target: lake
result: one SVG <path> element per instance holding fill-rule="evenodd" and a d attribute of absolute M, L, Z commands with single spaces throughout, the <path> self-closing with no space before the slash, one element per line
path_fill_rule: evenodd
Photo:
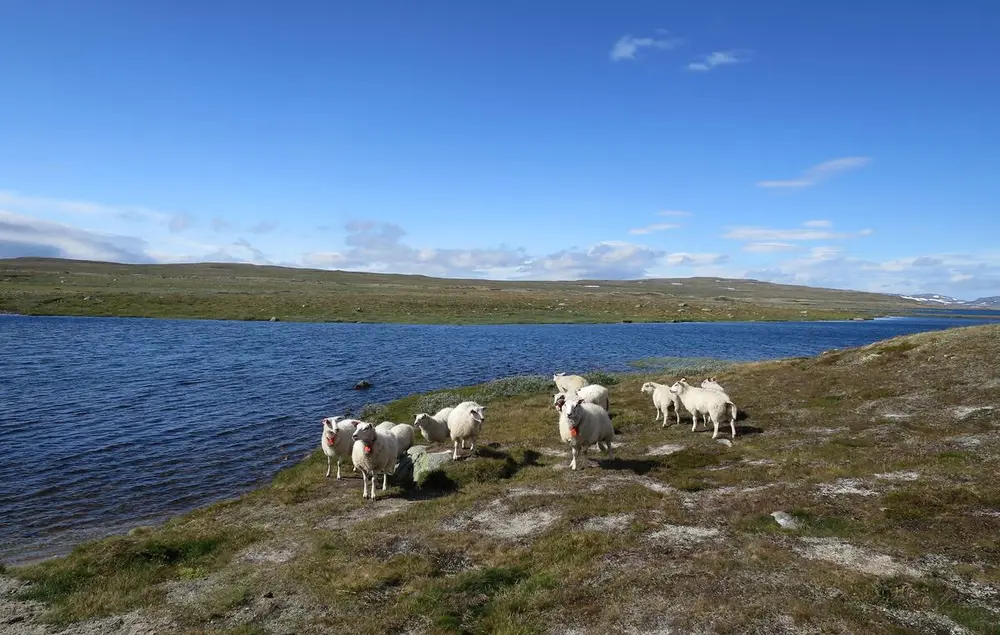
<path fill-rule="evenodd" d="M 480 382 L 514 374 L 631 370 L 628 361 L 660 356 L 705 357 L 744 361 L 816 354 L 827 349 L 857 346 L 897 335 L 990 322 L 932 317 L 883 319 L 859 322 L 457 326 L 329 324 L 0 316 L 0 428 L 4 454 L 0 469 L 0 561 L 17 562 L 66 552 L 79 542 L 160 520 L 265 484 L 278 471 L 319 446 L 320 418 L 416 392 Z M 364 392 L 351 390 L 358 380 L 368 379 L 374 387 Z"/>

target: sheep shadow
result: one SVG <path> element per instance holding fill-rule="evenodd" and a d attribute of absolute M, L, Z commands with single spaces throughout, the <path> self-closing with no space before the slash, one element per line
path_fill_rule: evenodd
<path fill-rule="evenodd" d="M 600 466 L 607 469 L 625 471 L 630 471 L 638 475 L 644 475 L 661 465 L 658 461 L 647 459 L 631 459 L 615 458 L 613 459 L 605 459 L 597 461 Z"/>

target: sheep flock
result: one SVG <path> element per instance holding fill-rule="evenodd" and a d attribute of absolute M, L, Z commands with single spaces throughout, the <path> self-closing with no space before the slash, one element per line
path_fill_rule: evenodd
<path fill-rule="evenodd" d="M 354 470 L 362 473 L 364 499 L 376 498 L 376 477 L 382 475 L 382 490 L 386 489 L 388 475 L 394 474 L 399 461 L 413 444 L 418 430 L 428 444 L 451 442 L 453 460 L 459 460 L 459 447 L 465 452 L 468 441 L 468 456 L 474 455 L 476 443 L 485 421 L 485 407 L 474 401 L 464 401 L 433 414 L 417 413 L 413 424 L 384 421 L 378 425 L 341 416 L 326 417 L 322 421 L 321 448 L 327 459 L 326 478 L 331 475 L 333 461 L 337 466 L 336 479 L 341 479 L 341 462 L 346 456 L 352 460 Z M 558 434 L 569 447 L 572 471 L 583 467 L 577 461 L 595 445 L 612 461 L 615 432 L 610 417 L 610 391 L 604 386 L 590 383 L 582 376 L 557 373 L 552 378 L 558 392 L 553 396 L 553 407 L 558 414 Z M 688 412 L 692 420 L 692 431 L 697 430 L 699 415 L 706 427 L 711 420 L 714 439 L 718 437 L 720 424 L 728 419 L 733 439 L 736 435 L 737 406 L 713 376 L 694 386 L 683 377 L 671 385 L 647 382 L 641 388 L 642 393 L 650 396 L 659 422 L 666 428 L 670 409 L 679 425 L 681 407 Z"/>

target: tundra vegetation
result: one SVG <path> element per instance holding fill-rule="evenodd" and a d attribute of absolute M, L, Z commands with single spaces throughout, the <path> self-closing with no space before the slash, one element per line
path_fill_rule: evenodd
<path fill-rule="evenodd" d="M 142 629 L 179 633 L 606 633 L 610 632 L 747 633 L 996 633 L 1000 617 L 1000 363 L 1000 324 L 919 334 L 806 358 L 736 365 L 711 371 L 741 410 L 735 440 L 681 423 L 661 429 L 643 382 L 671 383 L 684 374 L 694 384 L 710 374 L 677 367 L 676 374 L 628 373 L 609 383 L 616 443 L 613 461 L 593 451 L 587 469 L 572 472 L 552 405 L 554 387 L 548 378 L 526 378 L 408 397 L 382 407 L 388 420 L 411 421 L 416 412 L 435 412 L 437 394 L 475 400 L 488 407 L 474 458 L 461 457 L 420 487 L 392 484 L 374 503 L 359 496 L 360 476 L 347 470 L 342 480 L 324 477 L 327 462 L 321 450 L 278 474 L 269 486 L 150 528 L 80 546 L 69 555 L 29 566 L 8 566 L 0 581 L 0 624 L 5 632 L 127 633 Z"/>
<path fill-rule="evenodd" d="M 530 323 L 588 323 L 686 321 L 803 320 L 840 319 L 888 314 L 901 315 L 920 307 L 919 303 L 888 295 L 714 278 L 661 279 L 633 281 L 514 282 L 430 278 L 416 275 L 377 274 L 219 263 L 136 265 L 36 258 L 0 259 L 0 311 L 28 315 L 117 316 L 323 322 L 375 322 L 473 324 Z"/>

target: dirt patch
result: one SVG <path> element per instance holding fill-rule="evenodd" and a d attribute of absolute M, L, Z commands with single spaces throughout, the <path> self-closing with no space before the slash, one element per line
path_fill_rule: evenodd
<path fill-rule="evenodd" d="M 699 542 L 718 536 L 720 532 L 717 528 L 708 527 L 677 525 L 665 524 L 662 528 L 647 535 L 646 539 L 655 542 L 666 543 L 680 545 L 686 545 Z"/>
<path fill-rule="evenodd" d="M 892 481 L 896 481 L 911 482 L 920 479 L 920 473 L 915 471 L 899 471 L 895 472 L 875 474 L 874 477 L 877 479 Z"/>
<path fill-rule="evenodd" d="M 401 511 L 413 503 L 406 499 L 389 499 L 377 500 L 373 502 L 368 502 L 362 507 L 345 514 L 328 519 L 317 524 L 317 528 L 338 530 L 350 527 L 361 522 L 384 517 Z"/>
<path fill-rule="evenodd" d="M 956 406 L 951 409 L 953 416 L 957 419 L 961 420 L 981 411 L 990 411 L 994 410 L 994 406 Z"/>
<path fill-rule="evenodd" d="M 300 546 L 297 544 L 279 543 L 281 544 L 261 545 L 256 545 L 237 555 L 236 559 L 247 562 L 256 563 L 274 563 L 278 564 L 286 562 L 292 559 L 299 552 Z"/>
<path fill-rule="evenodd" d="M 831 496 L 851 495 L 866 496 L 874 496 L 879 493 L 867 488 L 861 479 L 848 478 L 846 479 L 841 479 L 832 483 L 821 483 L 817 487 L 822 495 Z"/>
<path fill-rule="evenodd" d="M 806 544 L 802 547 L 794 547 L 795 552 L 809 560 L 820 560 L 832 563 L 857 572 L 885 578 L 897 576 L 922 577 L 922 572 L 915 568 L 898 562 L 889 556 L 876 553 L 836 539 L 826 538 L 810 538 L 800 539 Z"/>
<path fill-rule="evenodd" d="M 494 537 L 511 540 L 523 538 L 542 532 L 560 518 L 561 514 L 552 509 L 539 509 L 515 513 L 501 501 L 495 501 L 481 511 L 463 514 L 447 520 L 441 525 L 444 531 L 472 531 Z"/>
<path fill-rule="evenodd" d="M 672 454 L 682 450 L 687 446 L 676 444 L 666 444 L 648 449 L 647 454 L 653 456 L 663 456 Z"/>
<path fill-rule="evenodd" d="M 583 523 L 581 528 L 587 531 L 592 531 L 615 532 L 623 530 L 627 527 L 634 517 L 634 514 L 630 514 L 626 513 L 606 516 L 589 518 Z"/>

